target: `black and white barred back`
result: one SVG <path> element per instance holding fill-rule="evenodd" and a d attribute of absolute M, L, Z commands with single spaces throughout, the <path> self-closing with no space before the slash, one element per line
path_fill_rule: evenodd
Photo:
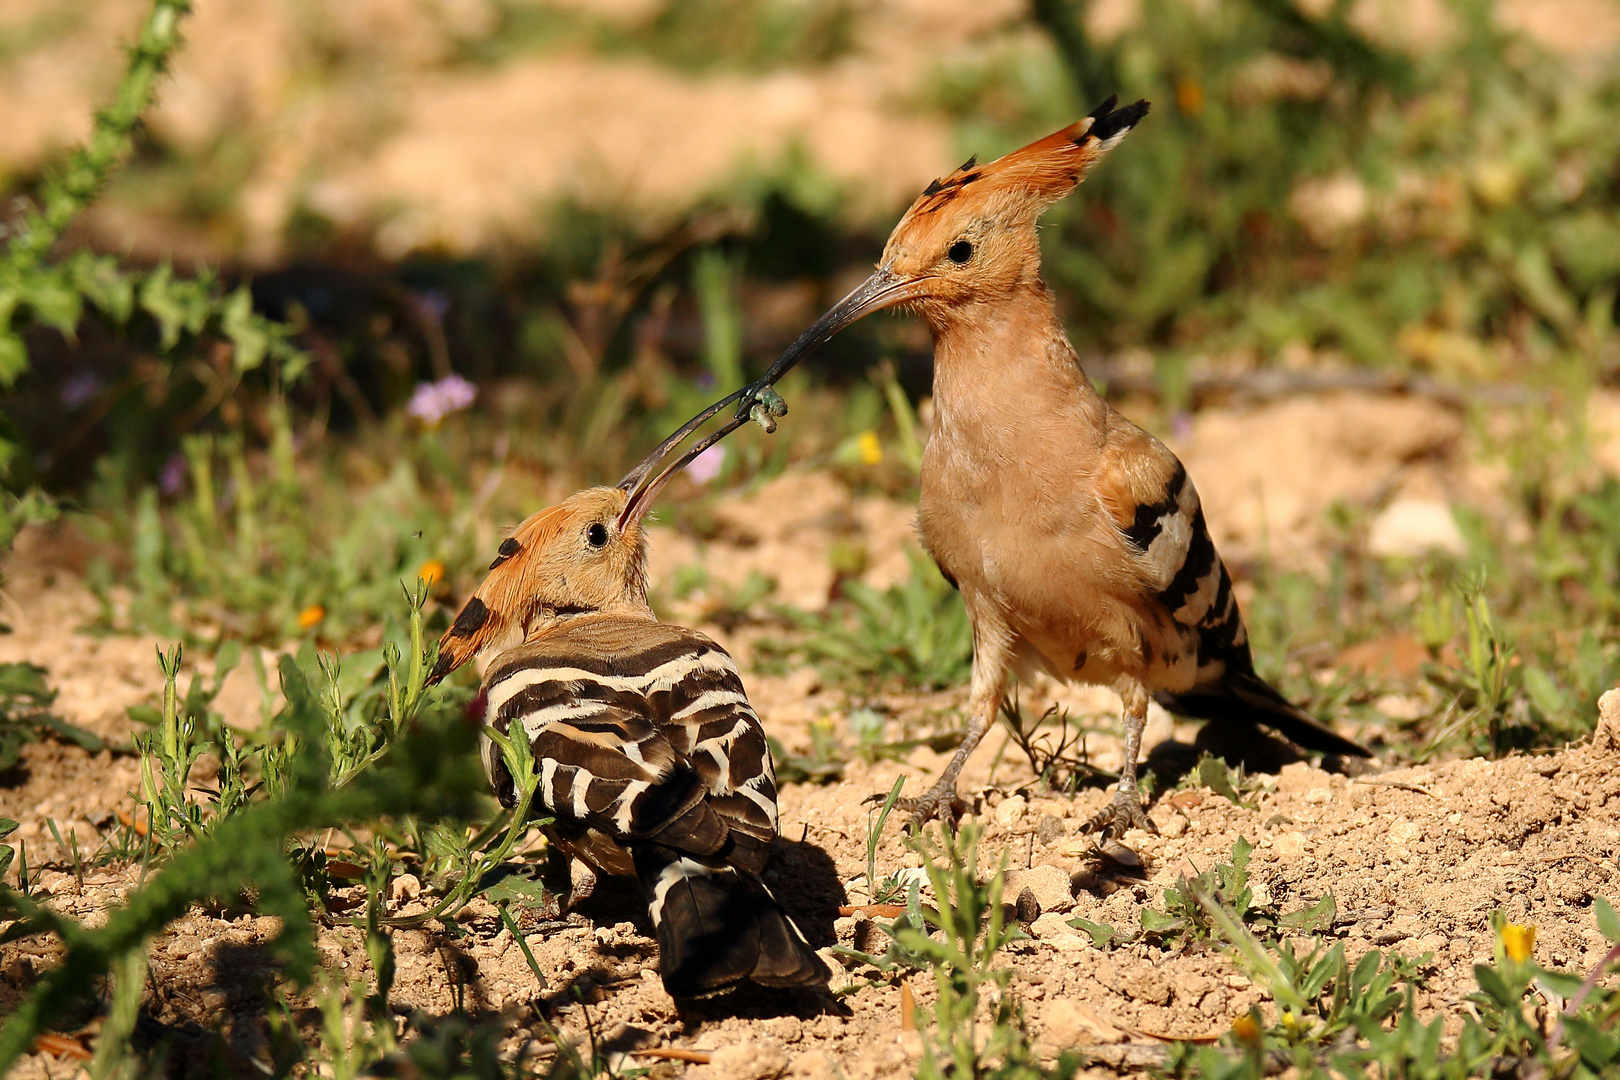
<path fill-rule="evenodd" d="M 581 614 L 538 640 L 499 655 L 485 675 L 486 723 L 504 734 L 518 729 L 530 742 L 539 776 L 535 812 L 552 816 L 551 837 L 563 850 L 608 874 L 636 876 L 647 896 L 660 947 L 660 969 L 666 989 L 675 997 L 708 997 L 747 979 L 774 987 L 826 983 L 826 967 L 759 878 L 778 827 L 774 771 L 768 743 L 729 654 L 707 637 L 689 629 L 640 618 Z M 514 783 L 497 748 L 486 738 L 481 749 L 486 772 L 502 805 L 515 805 Z"/>

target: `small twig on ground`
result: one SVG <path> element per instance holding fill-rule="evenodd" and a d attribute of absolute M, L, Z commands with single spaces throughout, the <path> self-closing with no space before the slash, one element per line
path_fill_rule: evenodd
<path fill-rule="evenodd" d="M 1378 786 L 1394 788 L 1415 792 L 1440 801 L 1442 797 L 1421 786 L 1404 782 L 1363 778 L 1353 778 L 1351 783 L 1369 786 Z"/>
<path fill-rule="evenodd" d="M 631 1051 L 631 1055 L 664 1060 L 671 1060 L 699 1064 L 709 1064 L 712 1059 L 712 1051 L 672 1047 L 663 1047 Z"/>

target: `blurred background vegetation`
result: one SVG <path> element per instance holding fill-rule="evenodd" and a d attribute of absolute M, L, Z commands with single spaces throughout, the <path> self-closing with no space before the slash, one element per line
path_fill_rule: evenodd
<path fill-rule="evenodd" d="M 1149 426 L 1172 432 L 1190 411 L 1263 394 L 1364 387 L 1433 397 L 1456 409 L 1509 474 L 1505 514 L 1458 515 L 1468 552 L 1380 562 L 1354 541 L 1354 513 L 1322 565 L 1301 569 L 1241 558 L 1262 667 L 1414 627 L 1482 750 L 1569 735 L 1616 672 L 1620 488 L 1591 462 L 1586 405 L 1620 370 L 1620 9 L 1610 0 L 1436 0 L 1398 5 L 1363 0 L 368 0 L 332 5 L 246 0 L 21 0 L 0 12 L 0 220 L 8 230 L 0 287 L 7 533 L 65 515 L 87 550 L 81 567 L 103 600 L 102 627 L 273 644 L 310 636 L 374 648 L 402 578 L 425 577 L 444 599 L 464 593 L 505 523 L 584 483 L 614 480 L 658 435 L 754 371 L 872 265 L 891 224 L 920 187 L 970 153 L 989 158 L 1072 121 L 1110 93 L 1153 100 L 1151 119 L 1046 221 L 1046 270 L 1089 373 Z M 913 321 L 881 318 L 856 326 L 783 389 L 795 412 L 775 439 L 748 432 L 665 513 L 687 530 L 704 530 L 703 497 L 799 463 L 830 465 L 858 487 L 904 496 L 914 482 L 916 415 L 929 387 L 928 338 Z M 921 569 L 907 592 L 851 592 L 851 617 L 781 618 L 782 626 L 821 628 L 806 656 L 854 656 L 890 601 L 911 614 L 873 629 L 938 683 L 937 642 L 957 640 L 949 597 Z M 1372 700 L 1364 686 L 1325 686 L 1296 664 L 1288 689 L 1330 713 Z"/>

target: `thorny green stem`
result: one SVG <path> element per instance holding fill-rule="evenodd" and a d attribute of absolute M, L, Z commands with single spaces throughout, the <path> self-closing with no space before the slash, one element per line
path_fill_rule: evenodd
<path fill-rule="evenodd" d="M 143 942 L 130 949 L 114 962 L 114 983 L 110 1010 L 98 1036 L 90 1069 L 91 1080 L 111 1080 L 114 1076 L 129 1076 L 134 1071 L 127 1068 L 129 1041 L 140 1015 L 140 1007 L 148 971 L 147 945 Z"/>
<path fill-rule="evenodd" d="M 427 912 L 382 920 L 385 924 L 395 928 L 412 928 L 453 913 L 472 899 L 485 875 L 502 864 L 510 855 L 525 832 L 539 822 L 528 819 L 537 787 L 538 779 L 530 746 L 523 737 L 511 738 L 487 726 L 484 734 L 500 748 L 518 796 L 509 824 L 499 845 L 483 854 L 469 867 L 455 887 Z"/>
<path fill-rule="evenodd" d="M 134 134 L 140 118 L 151 104 L 168 59 L 181 44 L 180 23 L 191 7 L 190 0 L 153 0 L 152 8 L 129 55 L 128 65 L 112 104 L 98 114 L 89 141 L 72 154 L 66 168 L 47 179 L 39 205 L 26 213 L 0 256 L 0 276 L 19 275 L 39 264 L 75 217 L 85 209 L 133 148 Z"/>

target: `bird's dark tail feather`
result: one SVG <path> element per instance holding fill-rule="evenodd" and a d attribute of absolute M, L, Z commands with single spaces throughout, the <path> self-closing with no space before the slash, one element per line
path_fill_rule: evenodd
<path fill-rule="evenodd" d="M 1276 730 L 1300 747 L 1335 754 L 1367 758 L 1372 756 L 1370 751 L 1333 731 L 1289 701 L 1253 672 L 1230 673 L 1220 683 L 1198 687 L 1182 694 L 1158 693 L 1154 698 L 1170 712 L 1215 722 L 1262 723 Z"/>
<path fill-rule="evenodd" d="M 666 847 L 644 843 L 633 850 L 636 873 L 647 895 L 660 949 L 660 968 L 664 986 L 673 998 L 698 998 L 716 995 L 747 979 L 768 986 L 789 987 L 825 984 L 830 976 L 827 968 L 761 880 L 732 868 L 711 866 Z"/>

